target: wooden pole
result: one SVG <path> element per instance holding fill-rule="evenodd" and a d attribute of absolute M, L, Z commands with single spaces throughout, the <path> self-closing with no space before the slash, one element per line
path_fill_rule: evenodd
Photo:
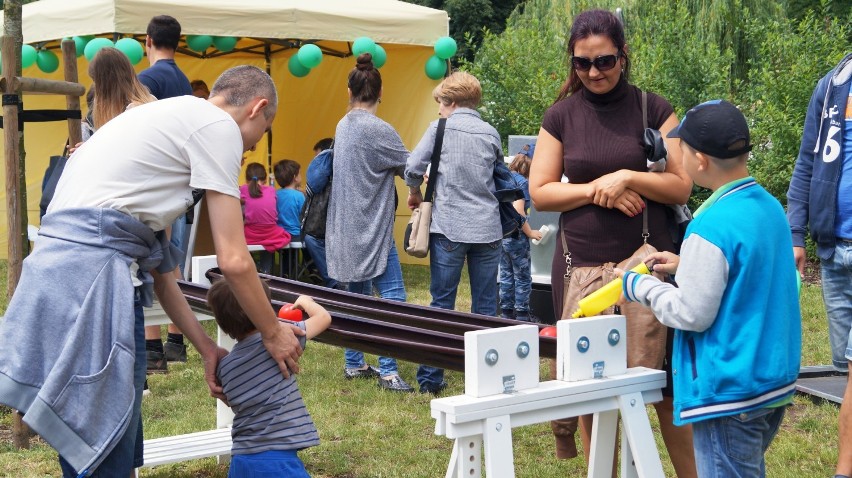
<path fill-rule="evenodd" d="M 78 83 L 77 59 L 75 42 L 70 39 L 62 40 L 61 49 L 63 54 L 64 76 L 65 81 L 71 83 Z M 68 119 L 69 141 L 72 147 L 82 141 L 82 134 L 81 121 L 76 119 Z M 81 103 L 79 98 L 85 94 L 84 91 L 77 95 L 71 94 L 66 95 L 66 106 L 69 111 L 80 110 Z"/>
<path fill-rule="evenodd" d="M 10 79 L 3 77 L 0 81 L 0 88 L 5 91 L 12 90 L 20 92 L 64 95 L 71 96 L 77 96 L 79 104 L 79 97 L 85 95 L 85 88 L 80 84 L 63 81 L 38 78 L 20 77 L 13 77 Z M 11 82 L 11 86 L 7 83 Z"/>
<path fill-rule="evenodd" d="M 11 36 L 3 36 L 2 41 L 2 68 L 7 87 L 3 89 L 2 103 L 4 122 L 4 145 L 8 238 L 8 277 L 7 296 L 11 299 L 20 277 L 23 257 L 20 238 L 22 233 L 20 213 L 22 209 L 19 177 L 21 172 L 19 163 L 20 149 L 18 124 L 19 120 L 18 109 L 19 96 L 15 90 L 8 86 L 14 83 L 8 80 L 15 78 L 16 63 L 19 67 L 20 48 Z"/>
<path fill-rule="evenodd" d="M 23 154 L 23 137 L 18 127 L 18 110 L 20 98 L 14 88 L 2 88 L 2 104 L 4 120 L 4 143 L 8 237 L 8 272 L 7 297 L 11 299 L 20 277 L 22 261 L 29 248 L 29 243 L 25 235 L 27 219 L 26 208 L 20 205 L 26 204 L 26 194 L 25 171 L 22 166 L 24 159 Z M 4 18 L 3 25 L 6 36 L 0 38 L 0 51 L 2 55 L 3 76 L 8 79 L 21 75 L 20 53 L 22 42 L 22 7 L 21 0 L 5 0 L 4 5 Z M 29 439 L 31 432 L 17 412 L 13 416 L 12 440 L 15 448 L 29 449 Z M 7 84 L 12 85 L 11 80 Z"/>

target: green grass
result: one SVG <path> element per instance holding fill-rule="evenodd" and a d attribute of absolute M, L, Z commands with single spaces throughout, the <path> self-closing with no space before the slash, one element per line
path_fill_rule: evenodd
<path fill-rule="evenodd" d="M 451 451 L 452 440 L 434 435 L 434 421 L 430 416 L 430 397 L 418 394 L 400 395 L 379 390 L 372 380 L 345 381 L 342 376 L 343 354 L 341 349 L 311 342 L 301 360 L 300 386 L 321 436 L 321 444 L 300 454 L 314 478 L 350 478 L 435 477 L 444 475 Z M 773 477 L 832 476 L 837 452 L 837 407 L 829 404 L 814 404 L 804 397 L 796 397 L 778 436 L 767 454 L 767 474 Z M 215 426 L 215 402 L 209 395 L 203 381 L 199 356 L 191 347 L 188 364 L 170 364 L 170 374 L 148 378 L 152 394 L 143 401 L 145 438 L 153 438 L 210 429 Z M 585 475 L 585 465 L 582 459 L 558 461 L 553 458 L 553 440 L 548 423 L 513 429 L 516 476 L 541 478 Z M 0 477 L 33 477 L 59 476 L 55 452 L 41 440 L 33 439 L 31 450 L 14 451 L 8 436 L 12 418 L 8 409 L 0 408 Z M 824 310 L 819 287 L 807 285 L 803 290 L 803 365 L 828 364 L 830 358 Z M 141 477 L 200 478 L 227 477 L 227 465 L 218 465 L 213 458 L 143 469 Z M 429 304 L 428 268 L 421 266 L 403 266 L 404 276 L 410 303 Z M 448 371 L 448 395 L 463 394 L 463 374 Z M 667 476 L 674 476 L 659 435 L 653 408 L 648 407 Z M 466 274 L 462 280 L 457 309 L 466 311 L 471 306 Z M 400 361 L 401 376 L 413 384 L 416 365 Z M 0 281 L 6 278 L 4 262 L 0 267 Z M 212 323 L 204 322 L 209 334 L 215 334 Z M 543 365 L 540 376 L 546 381 L 546 369 Z M 0 300 L 0 308 L 5 308 L 5 300 Z M 367 356 L 370 362 L 375 364 L 375 357 Z"/>

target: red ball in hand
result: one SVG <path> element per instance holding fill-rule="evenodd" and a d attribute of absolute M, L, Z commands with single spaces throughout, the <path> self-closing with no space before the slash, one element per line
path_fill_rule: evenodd
<path fill-rule="evenodd" d="M 278 318 L 294 322 L 298 322 L 303 320 L 303 311 L 299 309 L 291 309 L 292 304 L 286 303 L 281 306 L 278 312 Z"/>

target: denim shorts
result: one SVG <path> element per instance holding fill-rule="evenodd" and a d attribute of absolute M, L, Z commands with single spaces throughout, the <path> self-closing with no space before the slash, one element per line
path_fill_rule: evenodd
<path fill-rule="evenodd" d="M 695 455 L 698 475 L 704 478 L 723 478 L 732 476 L 761 478 L 765 477 L 765 467 L 764 454 L 777 433 L 785 413 L 786 406 L 772 408 L 762 408 L 739 414 L 700 421 L 692 424 Z"/>
<path fill-rule="evenodd" d="M 232 456 L 229 470 L 228 478 L 269 478 L 276 477 L 299 478 L 311 478 L 306 470 L 303 463 L 299 458 L 295 450 L 273 450 L 254 454 L 240 454 Z"/>
<path fill-rule="evenodd" d="M 852 357 L 852 287 L 848 287 L 852 280 L 852 241 L 838 240 L 833 256 L 826 260 L 821 260 L 821 272 L 823 299 L 825 304 L 828 321 L 829 337 L 832 355 L 832 364 L 836 370 L 845 372 Z"/>

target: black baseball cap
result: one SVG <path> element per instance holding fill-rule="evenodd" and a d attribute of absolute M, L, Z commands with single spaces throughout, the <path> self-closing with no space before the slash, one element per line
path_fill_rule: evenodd
<path fill-rule="evenodd" d="M 745 117 L 735 105 L 723 100 L 713 100 L 697 105 L 688 111 L 679 125 L 667 134 L 667 138 L 679 138 L 696 150 L 705 154 L 721 159 L 735 158 L 752 150 L 749 130 Z"/>

